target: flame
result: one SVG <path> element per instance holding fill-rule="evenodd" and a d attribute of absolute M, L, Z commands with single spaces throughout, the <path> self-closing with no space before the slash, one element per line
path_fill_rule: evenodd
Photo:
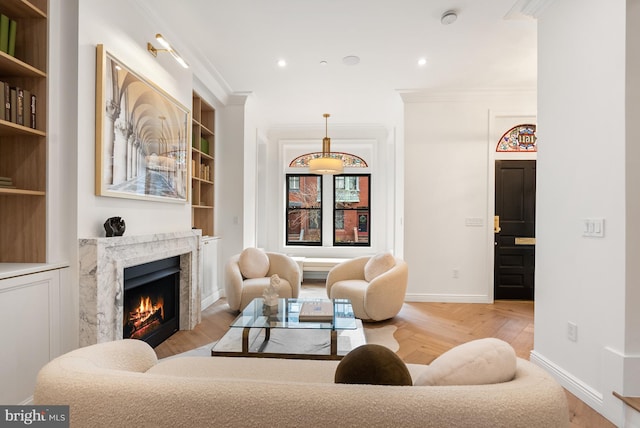
<path fill-rule="evenodd" d="M 147 296 L 140 298 L 140 303 L 136 308 L 129 313 L 129 320 L 132 324 L 134 328 L 134 331 L 145 326 L 147 322 L 150 318 L 159 316 L 163 321 L 164 317 L 164 300 L 162 297 L 158 298 L 156 302 L 152 302 L 151 298 Z"/>

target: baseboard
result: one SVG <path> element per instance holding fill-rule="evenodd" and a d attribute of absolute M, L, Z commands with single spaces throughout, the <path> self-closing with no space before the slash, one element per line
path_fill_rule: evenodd
<path fill-rule="evenodd" d="M 215 290 L 211 296 L 207 297 L 201 301 L 201 310 L 205 309 L 214 303 L 221 298 L 224 297 L 221 291 L 222 290 Z"/>
<path fill-rule="evenodd" d="M 453 294 L 427 294 L 407 293 L 405 297 L 405 302 L 427 302 L 450 303 L 492 303 L 493 301 L 486 295 L 475 295 Z"/>
<path fill-rule="evenodd" d="M 556 379 L 562 386 L 599 413 L 604 415 L 604 404 L 603 395 L 566 371 L 535 351 L 530 352 L 530 361 L 544 369 Z"/>

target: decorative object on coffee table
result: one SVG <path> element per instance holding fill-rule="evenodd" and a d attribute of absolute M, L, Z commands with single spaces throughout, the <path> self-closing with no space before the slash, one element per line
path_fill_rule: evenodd
<path fill-rule="evenodd" d="M 106 220 L 104 224 L 105 231 L 107 237 L 119 236 L 123 235 L 126 229 L 125 221 L 120 217 L 111 217 Z"/>
<path fill-rule="evenodd" d="M 281 281 L 278 275 L 279 274 L 275 274 L 270 277 L 270 281 L 268 286 L 264 288 L 263 296 L 264 300 L 264 304 L 269 307 L 278 306 L 278 300 L 279 296 L 277 291 Z"/>
<path fill-rule="evenodd" d="M 299 314 L 299 322 L 331 322 L 334 314 L 333 309 L 333 302 L 329 300 L 310 300 L 302 303 Z"/>

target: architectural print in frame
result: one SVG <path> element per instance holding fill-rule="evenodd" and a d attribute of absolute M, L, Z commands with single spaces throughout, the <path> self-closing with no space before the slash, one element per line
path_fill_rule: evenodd
<path fill-rule="evenodd" d="M 162 90 L 124 65 L 104 49 L 103 45 L 97 45 L 96 84 L 96 195 L 176 202 L 188 202 L 189 168 L 190 111 Z"/>

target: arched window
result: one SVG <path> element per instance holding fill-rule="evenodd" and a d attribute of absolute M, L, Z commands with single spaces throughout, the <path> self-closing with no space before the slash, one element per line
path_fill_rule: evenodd
<path fill-rule="evenodd" d="M 523 124 L 515 126 L 503 134 L 503 135 L 497 143 L 496 152 L 537 152 L 536 124 Z"/>
<path fill-rule="evenodd" d="M 364 168 L 368 167 L 366 161 L 358 156 L 352 154 L 339 152 L 331 152 L 330 157 L 340 159 L 342 160 L 344 167 L 355 168 Z M 322 152 L 315 152 L 301 155 L 292 160 L 289 166 L 294 167 L 309 168 L 309 161 L 312 159 L 318 158 L 323 156 Z"/>

